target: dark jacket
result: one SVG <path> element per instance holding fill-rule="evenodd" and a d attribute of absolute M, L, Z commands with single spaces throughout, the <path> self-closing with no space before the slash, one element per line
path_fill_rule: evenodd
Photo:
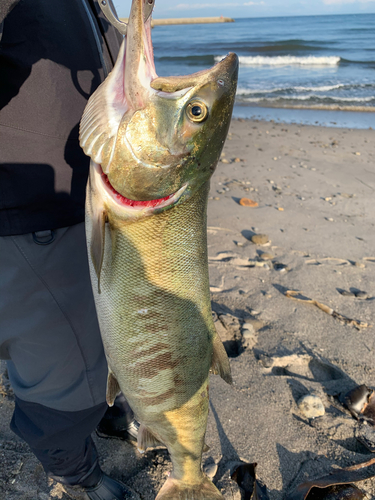
<path fill-rule="evenodd" d="M 114 65 L 122 38 L 102 16 L 96 0 L 20 0 L 9 13 L 2 24 L 0 47 L 0 235 L 13 235 L 63 227 L 84 221 L 84 202 L 89 160 L 80 149 L 78 141 L 79 122 L 88 99 Z M 14 0 L 5 0 L 5 4 L 16 4 Z"/>

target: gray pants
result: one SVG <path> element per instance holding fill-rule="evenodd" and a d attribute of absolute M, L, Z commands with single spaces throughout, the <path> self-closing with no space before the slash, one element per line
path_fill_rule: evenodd
<path fill-rule="evenodd" d="M 9 377 L 16 396 L 16 408 L 12 423 L 13 430 L 27 441 L 50 475 L 54 477 L 65 476 L 70 484 L 77 484 L 95 467 L 96 453 L 92 445 L 90 435 L 106 410 L 105 395 L 107 367 L 100 336 L 90 282 L 86 250 L 84 223 L 59 230 L 15 236 L 0 237 L 0 357 L 7 360 Z M 48 244 L 39 244 L 49 242 L 53 234 L 55 239 Z M 59 467 L 59 463 L 64 463 L 64 468 Z"/>

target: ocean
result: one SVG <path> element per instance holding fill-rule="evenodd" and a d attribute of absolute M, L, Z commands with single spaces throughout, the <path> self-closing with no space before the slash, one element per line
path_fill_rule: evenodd
<path fill-rule="evenodd" d="M 156 26 L 152 33 L 157 73 L 162 76 L 192 73 L 210 67 L 230 51 L 238 54 L 240 62 L 240 72 L 234 114 L 240 117 L 255 117 L 289 122 L 322 123 L 333 126 L 350 126 L 360 128 L 375 127 L 375 13 L 352 15 L 313 16 L 235 19 L 235 23 L 171 26 Z"/>

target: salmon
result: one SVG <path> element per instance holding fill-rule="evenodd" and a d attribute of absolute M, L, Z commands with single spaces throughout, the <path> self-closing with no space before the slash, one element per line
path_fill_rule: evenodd
<path fill-rule="evenodd" d="M 226 382 L 231 383 L 230 365 L 223 345 L 215 330 L 212 318 L 208 274 L 206 211 L 210 179 L 218 163 L 230 123 L 238 76 L 238 57 L 232 53 L 210 69 L 186 76 L 158 77 L 155 70 L 151 34 L 150 0 L 133 0 L 125 38 L 114 69 L 89 100 L 80 124 L 80 142 L 85 153 L 91 157 L 86 206 L 86 229 L 91 278 L 100 328 L 108 364 L 107 403 L 112 405 L 117 394 L 123 392 L 141 425 L 138 438 L 138 447 L 141 451 L 161 443 L 166 445 L 174 468 L 157 496 L 158 500 L 176 499 L 197 500 L 221 499 L 222 495 L 202 471 L 202 460 L 209 405 L 209 372 L 219 374 Z"/>

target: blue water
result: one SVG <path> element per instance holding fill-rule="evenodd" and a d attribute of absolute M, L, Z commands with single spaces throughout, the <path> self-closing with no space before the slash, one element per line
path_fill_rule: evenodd
<path fill-rule="evenodd" d="M 237 19 L 235 23 L 205 25 L 157 26 L 152 32 L 157 73 L 161 76 L 192 73 L 209 67 L 230 51 L 237 53 L 240 58 L 240 68 L 236 107 L 242 111 L 238 115 L 254 115 L 253 110 L 260 107 L 280 109 L 273 111 L 274 116 L 290 116 L 293 108 L 354 111 L 375 109 L 375 14 Z M 375 125 L 375 113 L 370 112 L 372 116 L 365 119 L 366 126 Z M 279 110 L 288 108 L 288 113 Z M 328 118 L 324 121 L 336 121 Z"/>

